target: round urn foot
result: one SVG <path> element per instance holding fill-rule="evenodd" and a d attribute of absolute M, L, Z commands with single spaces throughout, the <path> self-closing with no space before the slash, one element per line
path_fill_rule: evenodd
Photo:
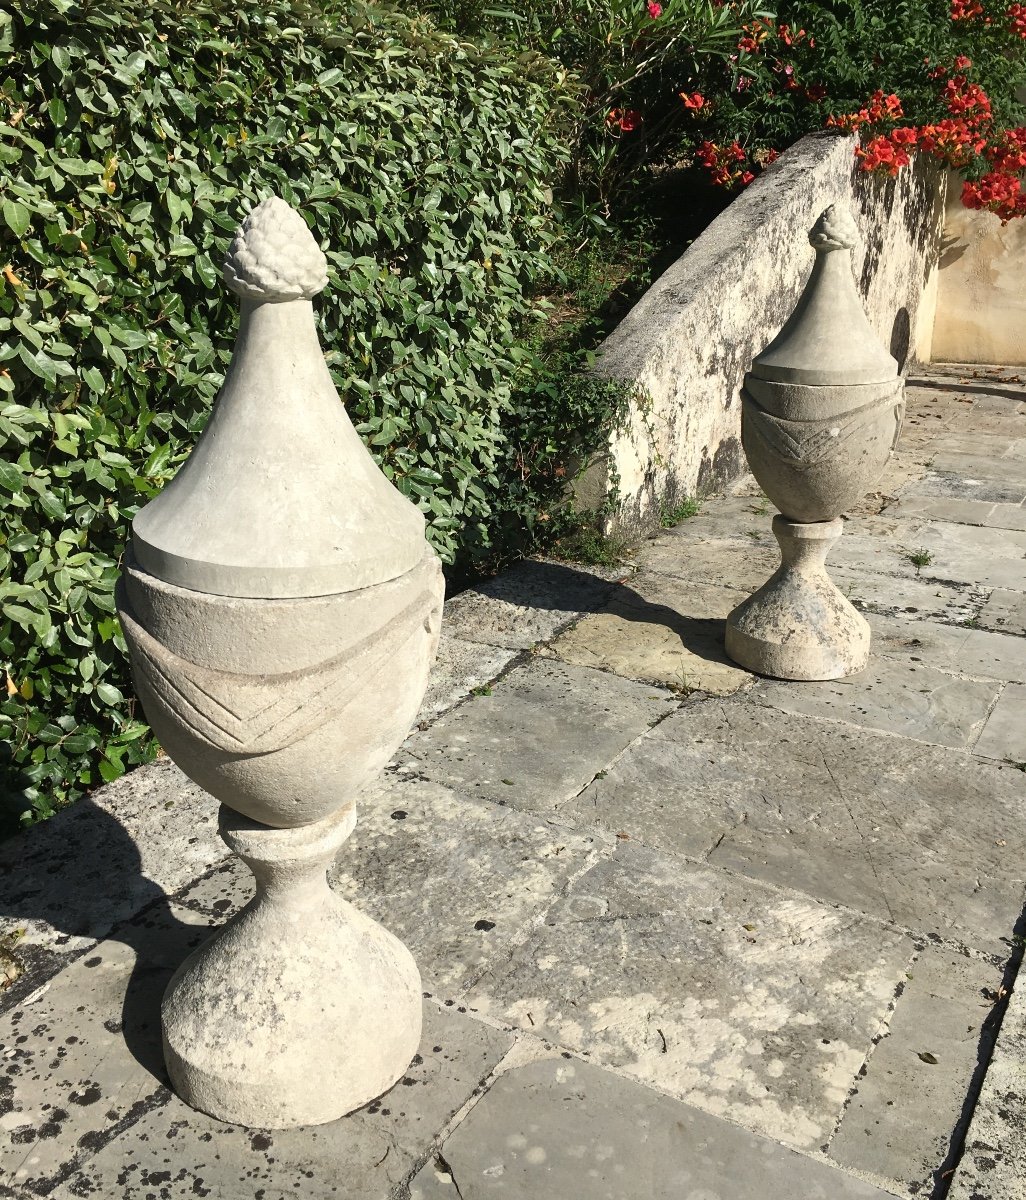
<path fill-rule="evenodd" d="M 782 565 L 764 586 L 731 612 L 726 623 L 725 646 L 727 655 L 741 666 L 758 674 L 786 680 L 817 681 L 841 678 L 865 669 L 869 659 L 870 626 L 828 577 L 825 566 L 826 555 L 844 530 L 841 519 L 814 523 L 792 522 L 779 515 L 773 519 L 773 530 L 781 549 Z"/>
<path fill-rule="evenodd" d="M 330 891 L 325 871 L 356 823 L 353 806 L 317 824 L 291 829 L 271 829 L 221 807 L 220 835 L 253 871 L 258 885 L 255 898 L 180 967 L 168 986 L 162 1006 L 165 1057 L 173 1088 L 186 1103 L 221 1120 L 253 1127 L 285 1128 L 330 1122 L 380 1096 L 404 1074 L 420 1043 L 422 1005 L 420 977 L 412 956 L 397 938 Z"/>

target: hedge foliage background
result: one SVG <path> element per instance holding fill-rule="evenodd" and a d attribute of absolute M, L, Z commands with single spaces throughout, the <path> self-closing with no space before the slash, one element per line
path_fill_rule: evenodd
<path fill-rule="evenodd" d="M 538 54 L 511 60 L 439 33 L 424 19 L 327 0 L 312 14 L 297 0 L 263 0 L 259 6 L 180 4 L 149 12 L 118 0 L 9 0 L 0 11 L 0 497 L 0 658 L 7 664 L 0 708 L 1 827 L 114 777 L 155 751 L 135 706 L 111 594 L 132 514 L 169 479 L 201 430 L 230 356 L 238 308 L 219 281 L 219 265 L 236 224 L 255 202 L 274 191 L 301 208 L 328 254 L 332 282 L 319 303 L 327 359 L 356 424 L 390 476 L 428 514 L 431 539 L 446 560 L 480 551 L 490 536 L 501 419 L 520 365 L 514 332 L 531 317 L 530 285 L 548 265 L 555 230 L 550 190 L 565 157 L 559 130 L 569 92 L 558 68 Z"/>

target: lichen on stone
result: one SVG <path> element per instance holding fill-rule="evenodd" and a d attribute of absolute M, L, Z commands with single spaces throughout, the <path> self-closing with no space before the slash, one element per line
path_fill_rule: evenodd
<path fill-rule="evenodd" d="M 240 226 L 230 247 L 223 269 L 223 277 L 229 288 L 239 295 L 250 299 L 277 302 L 311 298 L 327 285 L 327 261 L 302 217 L 287 202 L 273 195 L 255 207 Z"/>

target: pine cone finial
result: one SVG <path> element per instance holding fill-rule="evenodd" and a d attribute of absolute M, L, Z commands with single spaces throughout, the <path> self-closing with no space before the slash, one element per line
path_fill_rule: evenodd
<path fill-rule="evenodd" d="M 327 285 L 327 261 L 302 217 L 286 202 L 275 195 L 259 203 L 248 215 L 236 233 L 223 267 L 223 278 L 230 289 L 241 296 L 250 299 L 277 302 L 312 298 Z"/>

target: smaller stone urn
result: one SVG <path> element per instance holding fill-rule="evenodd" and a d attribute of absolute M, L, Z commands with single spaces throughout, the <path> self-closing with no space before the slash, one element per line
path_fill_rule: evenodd
<path fill-rule="evenodd" d="M 137 514 L 117 598 L 138 695 L 160 744 L 188 776 L 221 801 L 219 834 L 256 876 L 256 897 L 182 965 L 169 984 L 162 1006 L 165 1057 L 172 1085 L 185 1102 L 225 1121 L 274 1129 L 331 1121 L 377 1097 L 405 1072 L 420 1042 L 422 999 L 419 971 L 404 944 L 328 887 L 325 871 L 355 827 L 358 791 L 386 764 L 416 717 L 437 645 L 444 587 L 439 561 L 425 540 L 423 515 L 384 477 L 348 420 L 320 350 L 311 298 L 327 284 L 326 260 L 300 215 L 274 197 L 256 206 L 237 233 L 224 268 L 225 283 L 242 299 L 242 315 L 230 369 L 203 434 L 169 486 Z"/>
<path fill-rule="evenodd" d="M 726 622 L 725 649 L 731 660 L 756 673 L 789 680 L 825 680 L 843 677 L 863 669 L 869 660 L 870 626 L 827 576 L 826 557 L 844 529 L 841 514 L 873 487 L 896 445 L 904 410 L 903 385 L 895 359 L 884 349 L 866 317 L 851 271 L 851 252 L 859 236 L 849 211 L 834 205 L 824 212 L 809 235 L 816 257 L 808 283 L 791 317 L 771 344 L 755 359 L 742 389 L 742 441 L 753 475 L 780 513 L 771 524 L 783 556 L 781 567 L 760 590 L 732 611 Z"/>

